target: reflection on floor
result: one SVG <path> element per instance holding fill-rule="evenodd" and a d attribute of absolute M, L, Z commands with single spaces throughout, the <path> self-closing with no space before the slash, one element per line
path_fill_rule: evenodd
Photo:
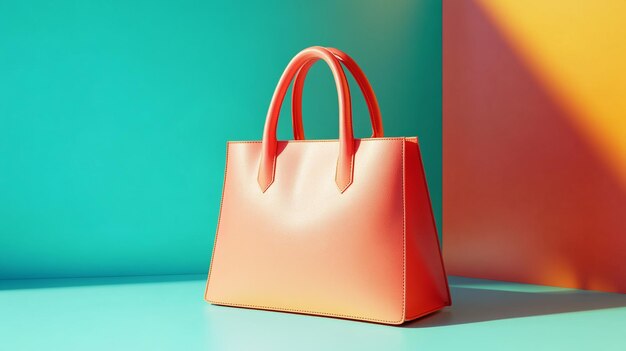
<path fill-rule="evenodd" d="M 602 293 L 454 277 L 450 279 L 453 298 L 453 306 L 431 316 L 397 327 L 337 319 L 213 306 L 202 301 L 205 275 L 175 276 L 0 281 L 0 349 L 5 350 L 321 350 L 490 350 L 559 350 L 626 350 L 626 295 Z"/>

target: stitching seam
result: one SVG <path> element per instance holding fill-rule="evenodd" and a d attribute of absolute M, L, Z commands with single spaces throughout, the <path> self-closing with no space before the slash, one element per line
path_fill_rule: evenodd
<path fill-rule="evenodd" d="M 315 315 L 338 317 L 394 324 L 399 324 L 405 321 L 405 308 L 406 290 L 405 286 L 406 278 L 406 223 L 405 186 L 405 163 L 404 156 L 405 142 L 406 138 L 372 138 L 372 140 L 403 140 L 401 152 L 402 162 L 402 194 L 403 216 L 403 243 L 402 248 L 403 252 L 402 285 L 402 314 L 400 319 L 395 321 L 389 320 L 371 318 L 360 316 L 347 315 L 324 312 L 295 309 L 247 304 L 243 304 L 211 300 L 207 298 L 208 291 L 216 248 L 218 242 L 219 228 L 220 227 L 224 194 L 226 187 L 226 178 L 228 165 L 229 143 L 261 143 L 261 141 L 243 141 L 227 142 L 226 164 L 225 168 L 223 188 L 217 227 L 211 260 L 210 267 L 205 290 L 205 300 L 211 303 L 222 305 L 240 307 L 247 307 L 268 310 L 292 312 L 305 313 Z M 303 140 L 303 142 L 337 142 L 337 140 Z"/>
<path fill-rule="evenodd" d="M 404 318 L 397 321 L 393 321 L 357 316 L 331 313 L 327 312 L 312 311 L 296 309 L 285 308 L 281 307 L 263 306 L 246 304 L 242 304 L 207 300 L 209 302 L 220 305 L 240 307 L 246 307 L 266 310 L 273 311 L 280 311 L 291 312 L 304 313 L 314 315 L 330 316 L 335 317 L 340 317 L 360 320 L 380 322 L 387 323 L 399 323 L 404 321 Z"/>
<path fill-rule="evenodd" d="M 324 139 L 320 140 L 278 140 L 278 142 L 297 143 L 303 143 L 326 142 L 338 142 L 338 139 Z M 405 137 L 388 137 L 386 138 L 360 138 L 362 139 L 355 138 L 354 140 L 366 141 L 391 140 L 405 140 Z M 257 141 L 229 141 L 226 143 L 234 143 L 232 144 L 241 143 L 263 143 L 259 140 Z M 414 136 L 410 138 L 415 138 Z"/>
<path fill-rule="evenodd" d="M 401 320 L 404 321 L 406 320 L 406 217 L 405 184 L 405 171 L 405 151 L 406 139 L 403 139 L 402 144 L 402 192 L 403 214 L 403 278 L 402 282 L 403 286 L 402 309 L 402 315 Z"/>

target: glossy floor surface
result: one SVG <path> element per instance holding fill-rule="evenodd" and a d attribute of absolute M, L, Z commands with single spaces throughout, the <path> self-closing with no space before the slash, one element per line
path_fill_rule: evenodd
<path fill-rule="evenodd" d="M 461 278 L 450 278 L 454 306 L 431 316 L 398 327 L 336 319 L 223 307 L 209 305 L 202 300 L 205 276 L 181 276 L 32 280 L 0 280 L 0 350 L 299 350 L 590 350 L 626 350 L 626 295 L 612 294 Z"/>

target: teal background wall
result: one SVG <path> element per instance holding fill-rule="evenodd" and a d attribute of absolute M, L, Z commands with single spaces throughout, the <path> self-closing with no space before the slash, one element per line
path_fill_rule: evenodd
<path fill-rule="evenodd" d="M 306 46 L 319 45 L 341 47 L 358 61 L 368 75 L 379 99 L 388 136 L 419 135 L 434 207 L 440 222 L 441 194 L 441 5 L 439 1 L 325 1 L 303 2 L 279 1 L 248 2 L 174 1 L 59 1 L 0 1 L 0 278 L 16 278 L 201 273 L 207 271 L 217 218 L 227 140 L 260 140 L 266 110 L 277 80 L 291 57 Z M 309 138 L 335 138 L 337 134 L 337 101 L 331 76 L 326 66 L 315 65 L 306 84 L 304 104 L 305 129 Z M 354 90 L 356 136 L 370 135 L 367 113 L 362 97 Z M 279 128 L 279 137 L 291 138 L 287 103 Z"/>

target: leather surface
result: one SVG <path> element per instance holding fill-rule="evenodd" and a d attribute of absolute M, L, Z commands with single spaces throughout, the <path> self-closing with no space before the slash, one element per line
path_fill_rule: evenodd
<path fill-rule="evenodd" d="M 224 184 L 220 214 L 205 299 L 215 304 L 339 317 L 391 324 L 397 324 L 430 313 L 451 303 L 416 138 L 381 138 L 353 139 L 349 95 L 340 63 L 328 49 L 316 47 L 304 50 L 290 63 L 277 88 L 268 113 L 263 141 L 228 142 Z M 329 63 L 334 71 L 340 98 L 340 124 L 345 129 L 337 140 L 309 140 L 277 141 L 275 135 L 278 113 L 289 82 L 300 68 L 320 58 Z M 345 174 L 339 170 L 349 160 L 350 169 L 349 188 L 337 189 Z"/>
<path fill-rule="evenodd" d="M 402 157 L 403 139 L 373 139 L 356 142 L 358 150 L 355 161 L 355 179 L 348 192 L 338 192 L 334 180 L 338 141 L 279 142 L 281 151 L 277 159 L 275 183 L 264 194 L 258 187 L 255 180 L 262 143 L 229 143 L 223 200 L 207 296 L 211 302 L 330 315 L 392 323 L 403 322 L 404 290 L 404 226 Z"/>
<path fill-rule="evenodd" d="M 417 138 L 407 138 L 405 150 L 405 175 L 407 180 L 405 184 L 406 210 L 406 310 L 406 320 L 415 319 L 434 310 L 438 310 L 444 305 L 451 305 L 451 300 L 441 254 L 436 227 L 420 153 Z"/>

